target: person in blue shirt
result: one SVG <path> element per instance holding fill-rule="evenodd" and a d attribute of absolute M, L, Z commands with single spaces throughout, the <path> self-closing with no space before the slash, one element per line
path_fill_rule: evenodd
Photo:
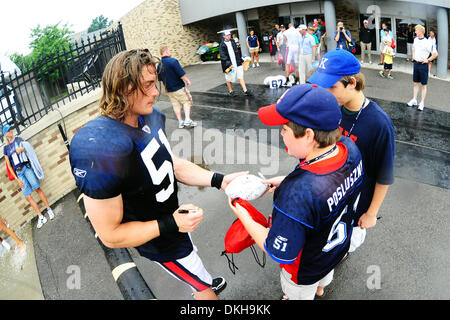
<path fill-rule="evenodd" d="M 347 46 L 346 41 L 351 43 L 352 39 L 350 31 L 346 30 L 344 26 L 343 22 L 338 22 L 337 27 L 337 29 L 334 34 L 334 38 L 336 42 L 336 48 L 338 49 L 342 49 L 347 50 Z"/>
<path fill-rule="evenodd" d="M 54 220 L 54 214 L 50 206 L 46 195 L 41 187 L 38 179 L 31 165 L 30 160 L 25 152 L 25 148 L 22 143 L 24 140 L 20 137 L 15 137 L 11 125 L 5 125 L 2 129 L 3 134 L 8 142 L 4 147 L 3 152 L 5 156 L 5 162 L 7 167 L 20 187 L 25 198 L 38 216 L 37 228 L 39 229 L 47 222 L 47 218 L 41 212 L 37 203 L 31 195 L 34 190 L 46 207 L 50 219 Z"/>
<path fill-rule="evenodd" d="M 187 78 L 186 73 L 181 66 L 178 60 L 172 57 L 170 48 L 167 46 L 160 47 L 161 61 L 157 68 L 158 76 L 158 80 L 163 82 L 168 96 L 172 104 L 174 112 L 178 120 L 178 128 L 188 128 L 197 126 L 197 122 L 193 121 L 190 117 L 190 113 L 193 102 L 192 97 L 187 87 L 191 86 L 191 81 Z M 185 120 L 182 119 L 181 110 L 182 108 L 184 110 Z"/>
<path fill-rule="evenodd" d="M 342 108 L 342 121 L 340 125 L 342 135 L 348 137 L 354 142 L 361 152 L 364 166 L 365 177 L 363 183 L 361 196 L 358 207 L 353 234 L 360 234 L 354 239 L 360 239 L 359 243 L 352 244 L 351 252 L 364 242 L 366 229 L 374 227 L 377 221 L 377 215 L 389 188 L 394 182 L 395 131 L 391 118 L 374 102 L 364 95 L 365 80 L 364 75 L 360 72 L 361 66 L 358 60 L 350 52 L 343 50 L 333 50 L 323 56 L 315 73 L 307 81 L 328 89 L 336 98 Z"/>
<path fill-rule="evenodd" d="M 222 190 L 237 176 L 244 173 L 224 175 L 204 169 L 193 163 L 173 155 L 166 134 L 164 114 L 153 105 L 158 94 L 156 65 L 159 61 L 146 49 L 121 51 L 109 61 L 105 68 L 102 79 L 103 93 L 99 101 L 101 116 L 86 123 L 73 137 L 69 155 L 72 172 L 77 186 L 82 193 L 87 214 L 96 232 L 104 245 L 113 248 L 136 247 L 140 255 L 158 264 L 174 277 L 190 286 L 196 299 L 217 299 L 216 293 L 224 288 L 225 282 L 222 276 L 213 279 L 204 266 L 188 233 L 196 230 L 203 218 L 204 210 L 193 204 L 178 204 L 178 182 L 193 186 L 212 186 Z"/>
<path fill-rule="evenodd" d="M 249 48 L 250 56 L 251 54 L 251 59 L 252 67 L 255 68 L 255 58 L 256 60 L 256 67 L 259 67 L 259 49 L 260 45 L 258 37 L 255 35 L 254 30 L 250 30 L 250 34 L 247 38 L 247 47 Z"/>
<path fill-rule="evenodd" d="M 282 96 L 276 104 L 260 108 L 258 112 L 259 119 L 266 125 L 271 126 L 281 125 L 281 134 L 288 154 L 300 160 L 293 171 L 285 177 L 274 177 L 262 182 L 273 186 L 269 192 L 274 192 L 272 216 L 272 224 L 269 229 L 253 220 L 246 209 L 229 199 L 229 205 L 258 246 L 281 266 L 281 286 L 285 300 L 313 300 L 316 295 L 323 297 L 325 287 L 331 283 L 335 266 L 343 259 L 349 249 L 356 209 L 361 192 L 360 188 L 364 175 L 361 155 L 359 150 L 349 138 L 341 137 L 339 126 L 342 114 L 335 97 L 325 89 L 316 85 L 302 84 L 291 88 Z"/>
<path fill-rule="evenodd" d="M 298 51 L 299 57 L 299 83 L 304 84 L 309 73 L 311 68 L 311 64 L 315 61 L 316 46 L 316 42 L 314 38 L 307 30 L 307 26 L 303 24 L 299 26 L 300 37 L 299 40 L 299 47 Z"/>

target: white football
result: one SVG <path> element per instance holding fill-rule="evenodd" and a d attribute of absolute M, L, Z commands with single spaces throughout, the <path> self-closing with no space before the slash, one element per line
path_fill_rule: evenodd
<path fill-rule="evenodd" d="M 248 201 L 254 200 L 260 197 L 267 189 L 267 185 L 262 183 L 262 179 L 256 176 L 252 175 L 243 175 L 237 177 L 229 183 L 225 190 L 225 192 L 229 197 L 233 199 L 238 197 Z"/>

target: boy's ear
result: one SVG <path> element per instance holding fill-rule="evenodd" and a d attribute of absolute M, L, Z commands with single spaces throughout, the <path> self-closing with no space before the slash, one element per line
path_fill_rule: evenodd
<path fill-rule="evenodd" d="M 349 86 L 353 89 L 355 89 L 357 85 L 357 81 L 355 77 L 351 76 L 353 77 L 350 77 L 350 81 L 347 86 Z"/>
<path fill-rule="evenodd" d="M 313 130 L 311 128 L 307 128 L 305 131 L 305 135 L 306 135 L 308 140 L 312 140 L 311 141 L 315 139 L 315 135 Z"/>

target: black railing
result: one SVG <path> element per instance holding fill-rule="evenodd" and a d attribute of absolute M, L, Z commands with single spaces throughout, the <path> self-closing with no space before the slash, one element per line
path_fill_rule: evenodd
<path fill-rule="evenodd" d="M 103 70 L 110 59 L 121 51 L 126 50 L 122 27 L 119 21 L 117 29 L 111 29 L 103 32 L 98 36 L 93 36 L 70 45 L 68 50 L 62 51 L 55 55 L 34 63 L 29 66 L 22 66 L 22 72 L 6 73 L 0 72 L 0 124 L 3 128 L 7 123 L 16 129 L 17 134 L 21 133 L 25 128 L 36 122 L 50 111 L 63 105 L 91 91 L 100 86 Z M 0 130 L 0 138 L 3 142 L 3 137 Z"/>

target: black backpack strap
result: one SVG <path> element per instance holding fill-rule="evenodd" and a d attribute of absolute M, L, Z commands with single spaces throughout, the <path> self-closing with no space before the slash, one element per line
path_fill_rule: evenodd
<path fill-rule="evenodd" d="M 221 255 L 226 257 L 227 258 L 228 266 L 230 270 L 234 275 L 237 269 L 238 271 L 238 267 L 235 265 L 234 260 L 234 256 L 235 255 L 231 254 L 231 260 L 227 253 L 228 252 L 224 251 L 221 254 Z"/>
<path fill-rule="evenodd" d="M 263 268 L 265 267 L 266 261 L 266 256 L 265 252 L 263 252 L 262 261 L 262 263 L 259 257 L 255 248 L 253 244 L 250 248 L 254 257 L 255 260 L 257 264 Z"/>

